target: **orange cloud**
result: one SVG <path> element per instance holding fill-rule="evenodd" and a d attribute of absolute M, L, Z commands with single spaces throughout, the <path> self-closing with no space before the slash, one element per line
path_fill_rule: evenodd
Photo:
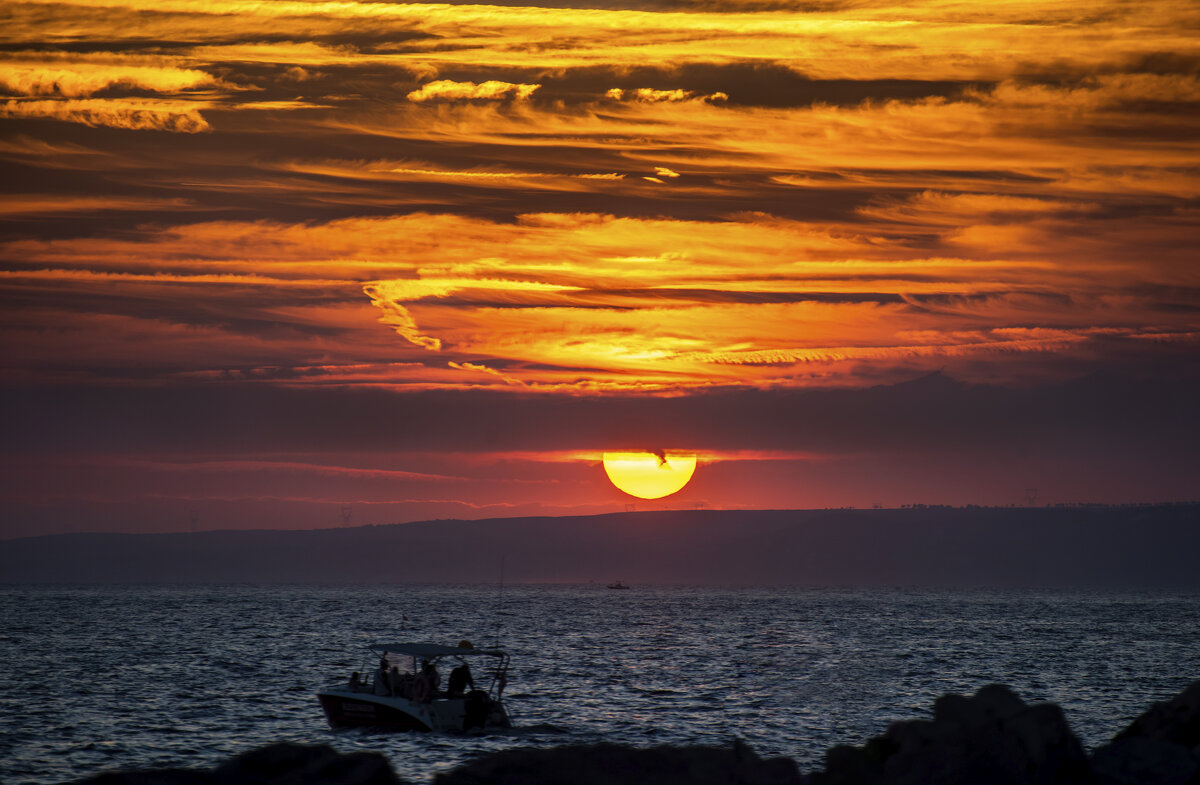
<path fill-rule="evenodd" d="M 190 203 L 180 198 L 156 199 L 150 198 L 67 196 L 47 194 L 0 195 L 0 216 L 33 215 L 45 215 L 59 213 L 131 210 L 144 211 L 188 209 Z"/>
<path fill-rule="evenodd" d="M 524 171 L 497 167 L 462 169 L 437 168 L 432 164 L 416 161 L 331 161 L 314 162 L 294 161 L 279 165 L 284 171 L 356 180 L 381 181 L 435 182 L 467 185 L 477 188 L 500 189 L 528 189 L 581 192 L 608 189 L 626 178 L 626 174 L 614 172 L 581 173 Z"/>
<path fill-rule="evenodd" d="M 619 88 L 612 88 L 605 92 L 605 97 L 617 100 L 633 100 L 650 103 L 677 102 L 692 100 L 709 101 L 727 101 L 729 96 L 724 91 L 705 95 L 698 95 L 694 92 L 681 89 L 665 90 L 650 88 L 639 88 L 631 90 L 626 90 Z"/>
<path fill-rule="evenodd" d="M 9 91 L 26 95 L 59 95 L 69 98 L 81 98 L 113 86 L 133 87 L 163 93 L 176 93 L 201 87 L 221 84 L 220 80 L 201 70 L 107 62 L 63 62 L 58 57 L 44 61 L 17 60 L 0 63 L 0 86 Z"/>
<path fill-rule="evenodd" d="M 440 386 L 511 385 L 536 390 L 687 389 L 726 384 L 793 385 L 936 367 L 950 357 L 981 365 L 1008 356 L 1082 357 L 1108 342 L 1186 343 L 1197 330 L 1191 309 L 1200 153 L 1193 108 L 1200 96 L 1187 4 L 1155 0 L 1136 9 L 1113 0 L 1038 3 L 878 2 L 775 11 L 730 1 L 671 11 L 337 2 L 202 0 L 33 0 L 14 9 L 7 35 L 14 40 L 116 40 L 128 29 L 163 44 L 157 54 L 24 52 L 0 65 L 4 118 L 70 120 L 53 141 L 13 135 L 0 142 L 0 156 L 27 166 L 61 169 L 125 195 L 22 193 L 0 205 L 6 216 L 113 215 L 123 211 L 212 209 L 226 220 L 132 226 L 108 233 L 30 233 L 5 245 L 5 285 L 53 302 L 54 322 L 84 337 L 95 356 L 116 357 L 161 330 L 151 353 L 161 362 L 193 340 L 205 364 L 172 373 L 287 383 L 368 383 Z M 137 146 L 88 129 L 95 126 L 212 134 Z M 53 366 L 53 342 L 43 336 L 34 365 Z M 47 322 L 24 312 L 9 316 L 14 331 Z M 184 286 L 191 296 L 154 308 L 146 303 Z M 160 92 L 160 98 L 112 96 L 131 91 Z M 80 301 L 97 312 L 71 315 Z"/>
<path fill-rule="evenodd" d="M 473 82 L 457 82 L 449 80 L 440 80 L 426 83 L 420 89 L 407 93 L 408 101 L 419 102 L 446 100 L 497 100 L 511 98 L 518 100 L 528 99 L 541 86 L 537 84 L 517 84 L 493 80 L 477 84 Z"/>
<path fill-rule="evenodd" d="M 89 125 L 142 130 L 162 130 L 186 133 L 199 133 L 213 130 L 198 110 L 206 105 L 179 101 L 139 99 L 24 100 L 12 99 L 0 106 L 0 117 L 15 117 L 50 118 Z"/>

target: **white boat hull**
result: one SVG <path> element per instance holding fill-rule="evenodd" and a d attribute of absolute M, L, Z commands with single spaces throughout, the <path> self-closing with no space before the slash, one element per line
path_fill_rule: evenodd
<path fill-rule="evenodd" d="M 485 693 L 475 693 L 470 698 L 438 698 L 423 704 L 401 696 L 378 695 L 346 689 L 332 689 L 317 694 L 331 728 L 369 727 L 403 731 L 462 731 L 474 728 L 509 728 L 511 724 L 502 703 L 488 698 Z"/>

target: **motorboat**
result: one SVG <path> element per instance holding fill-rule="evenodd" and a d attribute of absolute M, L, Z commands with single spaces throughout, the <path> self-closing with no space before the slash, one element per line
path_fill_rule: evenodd
<path fill-rule="evenodd" d="M 619 580 L 615 581 L 615 582 L 607 584 L 608 589 L 620 590 L 629 589 L 630 587 L 624 584 Z"/>
<path fill-rule="evenodd" d="M 512 727 L 501 697 L 507 681 L 509 655 L 502 650 L 476 648 L 465 639 L 457 647 L 430 643 L 379 643 L 367 647 L 380 659 L 366 677 L 355 671 L 346 683 L 318 692 L 317 696 L 331 728 L 368 727 L 407 731 L 466 731 L 474 728 L 491 729 Z M 452 668 L 443 687 L 439 666 Z M 477 667 L 479 673 L 472 673 L 471 663 Z"/>

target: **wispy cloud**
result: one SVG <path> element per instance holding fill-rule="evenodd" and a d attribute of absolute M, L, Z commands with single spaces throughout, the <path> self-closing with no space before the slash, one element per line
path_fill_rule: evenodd
<path fill-rule="evenodd" d="M 59 95 L 69 98 L 83 98 L 115 86 L 142 89 L 162 93 L 174 93 L 210 86 L 226 86 L 218 79 L 203 71 L 175 67 L 79 58 L 68 60 L 59 54 L 43 55 L 43 59 L 13 60 L 0 63 L 0 89 L 25 95 Z"/>
<path fill-rule="evenodd" d="M 88 125 L 140 130 L 161 130 L 185 133 L 197 133 L 211 131 L 212 127 L 199 112 L 207 104 L 181 101 L 146 99 L 107 99 L 27 100 L 11 99 L 0 105 L 0 117 L 17 118 L 49 118 Z"/>

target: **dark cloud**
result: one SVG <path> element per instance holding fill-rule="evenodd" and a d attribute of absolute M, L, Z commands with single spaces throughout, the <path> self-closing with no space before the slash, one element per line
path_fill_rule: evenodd
<path fill-rule="evenodd" d="M 986 88 L 988 83 L 905 79 L 819 79 L 806 76 L 780 64 L 758 61 L 723 63 L 687 63 L 674 68 L 637 67 L 618 69 L 611 67 L 572 68 L 559 73 L 544 74 L 526 73 L 525 79 L 538 79 L 544 86 L 537 96 L 539 100 L 571 99 L 589 101 L 611 88 L 634 90 L 640 88 L 668 90 L 681 89 L 703 95 L 721 92 L 727 94 L 729 105 L 775 107 L 804 107 L 820 104 L 852 106 L 871 101 L 904 100 L 909 101 L 932 97 L 957 98 L 966 90 Z"/>
<path fill-rule="evenodd" d="M 369 451 L 483 451 L 601 449 L 643 444 L 681 444 L 708 450 L 809 450 L 820 453 L 959 451 L 983 452 L 1061 449 L 1070 452 L 1120 448 L 1149 454 L 1163 452 L 1195 465 L 1200 462 L 1195 446 L 1200 435 L 1200 366 L 1192 362 L 1189 373 L 1137 378 L 1095 373 L 1070 382 L 1026 388 L 965 385 L 939 373 L 896 385 L 853 390 L 719 390 L 681 398 L 617 395 L 597 399 L 484 391 L 394 392 L 376 389 L 300 389 L 215 384 L 180 388 L 78 387 L 7 387 L 0 390 L 0 405 L 7 414 L 3 442 L 6 454 L 137 453 L 239 453 Z"/>

